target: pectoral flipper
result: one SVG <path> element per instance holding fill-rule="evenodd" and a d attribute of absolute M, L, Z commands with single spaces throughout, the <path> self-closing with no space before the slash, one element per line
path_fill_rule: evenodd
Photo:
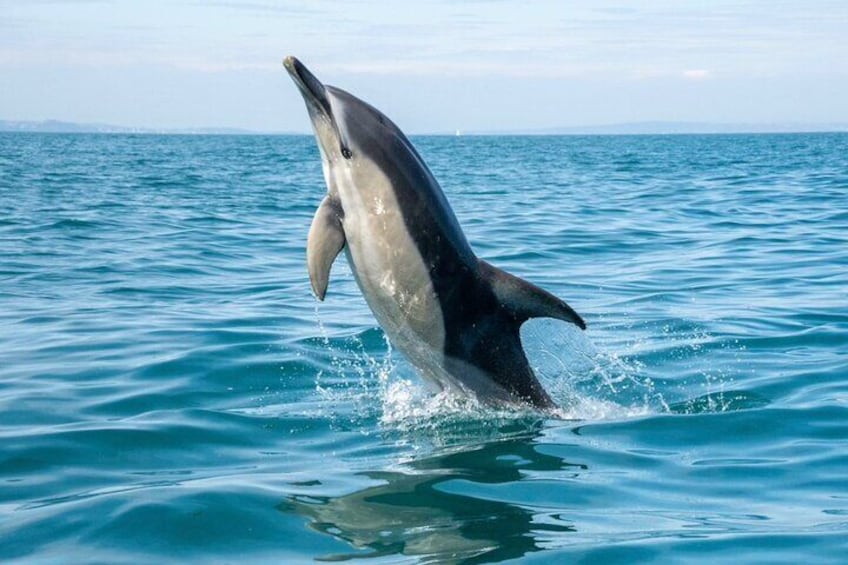
<path fill-rule="evenodd" d="M 331 266 L 339 253 L 344 247 L 346 240 L 342 225 L 343 213 L 340 204 L 328 194 L 324 199 L 315 214 L 309 232 L 307 242 L 307 264 L 311 285 L 314 293 L 318 299 L 323 301 L 327 290 Z"/>

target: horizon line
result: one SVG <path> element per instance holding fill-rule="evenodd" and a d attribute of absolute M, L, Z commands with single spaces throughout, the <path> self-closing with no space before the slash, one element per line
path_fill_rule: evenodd
<path fill-rule="evenodd" d="M 442 130 L 407 133 L 413 136 L 502 136 L 507 135 L 530 136 L 585 135 L 635 135 L 740 134 L 841 133 L 848 132 L 848 122 L 711 122 L 644 120 L 640 121 L 574 126 L 558 126 L 539 128 L 518 128 L 491 130 Z M 213 126 L 191 127 L 170 127 L 164 128 L 127 126 L 96 122 L 77 122 L 53 119 L 37 120 L 10 120 L 0 119 L 0 133 L 71 133 L 161 135 L 244 135 L 267 136 L 312 136 L 312 131 L 255 130 L 247 128 Z"/>

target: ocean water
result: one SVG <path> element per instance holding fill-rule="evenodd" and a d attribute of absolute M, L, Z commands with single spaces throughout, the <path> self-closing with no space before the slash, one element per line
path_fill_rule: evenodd
<path fill-rule="evenodd" d="M 524 345 L 543 382 L 563 409 L 554 417 L 527 411 L 497 411 L 429 393 L 376 325 L 342 257 L 334 267 L 327 299 L 319 305 L 310 293 L 303 249 L 311 217 L 325 190 L 312 137 L 168 136 L 1 134 L 0 139 L 0 559 L 27 562 L 150 563 L 167 561 L 238 562 L 366 559 L 373 563 L 496 562 L 846 562 L 848 536 L 848 134 L 536 137 L 425 137 L 413 139 L 442 185 L 476 253 L 566 299 L 589 323 L 586 333 L 556 320 L 533 320 L 522 329 Z"/>

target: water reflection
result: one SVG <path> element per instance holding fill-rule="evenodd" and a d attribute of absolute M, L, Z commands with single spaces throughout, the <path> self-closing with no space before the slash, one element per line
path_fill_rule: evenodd
<path fill-rule="evenodd" d="M 531 433 L 439 453 L 410 462 L 398 471 L 376 471 L 362 474 L 381 483 L 341 497 L 291 495 L 279 506 L 283 512 L 294 512 L 308 517 L 311 528 L 349 543 L 355 552 L 322 556 L 322 561 L 391 555 L 415 556 L 425 560 L 488 561 L 516 558 L 541 549 L 540 542 L 559 533 L 576 531 L 571 523 L 543 509 L 497 500 L 497 492 L 508 496 L 509 490 L 490 486 L 541 478 L 551 472 L 550 478 L 561 479 L 578 476 L 586 467 L 582 465 L 569 463 L 558 457 L 541 453 L 537 449 L 538 429 Z"/>

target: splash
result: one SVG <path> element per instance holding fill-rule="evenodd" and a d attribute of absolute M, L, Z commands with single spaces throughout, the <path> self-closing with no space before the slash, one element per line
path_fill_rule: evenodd
<path fill-rule="evenodd" d="M 459 396 L 445 392 L 433 393 L 416 374 L 414 368 L 404 360 L 395 356 L 387 339 L 381 334 L 380 347 L 375 347 L 375 339 L 366 332 L 340 340 L 327 338 L 323 341 L 331 358 L 331 370 L 318 373 L 314 388 L 335 420 L 341 417 L 351 418 L 358 422 L 374 420 L 383 431 L 411 432 L 415 430 L 443 432 L 460 423 L 467 427 L 488 421 L 499 427 L 514 421 L 530 419 L 601 420 L 629 418 L 664 410 L 664 405 L 650 380 L 638 377 L 635 369 L 616 356 L 600 353 L 587 340 L 579 341 L 567 333 L 545 332 L 546 336 L 557 335 L 558 343 L 544 342 L 530 337 L 528 347 L 531 361 L 536 360 L 536 351 L 542 359 L 534 367 L 542 382 L 560 408 L 552 412 L 541 412 L 530 407 L 495 408 L 484 405 L 474 398 Z"/>
<path fill-rule="evenodd" d="M 729 390 L 705 394 L 699 397 L 673 404 L 669 408 L 670 412 L 678 414 L 694 414 L 724 412 L 758 408 L 769 405 L 770 401 L 766 398 L 756 393 L 742 390 Z"/>
<path fill-rule="evenodd" d="M 342 338 L 330 336 L 318 318 L 324 352 L 330 357 L 329 368 L 318 372 L 314 386 L 330 419 L 347 427 L 369 422 L 382 433 L 416 434 L 425 433 L 445 438 L 454 436 L 457 429 L 475 429 L 484 436 L 492 429 L 500 429 L 512 423 L 550 419 L 582 421 L 620 420 L 662 413 L 690 413 L 694 411 L 725 411 L 760 405 L 761 400 L 747 401 L 744 391 L 723 392 L 729 378 L 704 373 L 700 380 L 701 395 L 684 394 L 683 400 L 666 401 L 666 396 L 681 384 L 669 378 L 656 382 L 639 356 L 605 351 L 590 340 L 586 334 L 556 320 L 540 319 L 525 323 L 521 330 L 522 343 L 533 368 L 545 388 L 560 408 L 552 412 L 540 412 L 529 407 L 495 408 L 484 405 L 475 399 L 429 390 L 410 364 L 395 354 L 383 332 L 375 328 Z M 672 360 L 682 356 L 699 356 L 710 336 L 699 335 L 687 341 L 684 336 L 674 335 Z M 637 352 L 652 347 L 650 343 L 637 343 L 630 348 Z"/>
<path fill-rule="evenodd" d="M 528 321 L 521 327 L 521 339 L 531 365 L 543 385 L 560 406 L 560 416 L 566 419 L 589 420 L 603 420 L 629 418 L 668 410 L 668 405 L 652 379 L 644 375 L 644 367 L 636 361 L 629 360 L 614 352 L 602 351 L 582 332 L 555 320 L 541 319 Z"/>

